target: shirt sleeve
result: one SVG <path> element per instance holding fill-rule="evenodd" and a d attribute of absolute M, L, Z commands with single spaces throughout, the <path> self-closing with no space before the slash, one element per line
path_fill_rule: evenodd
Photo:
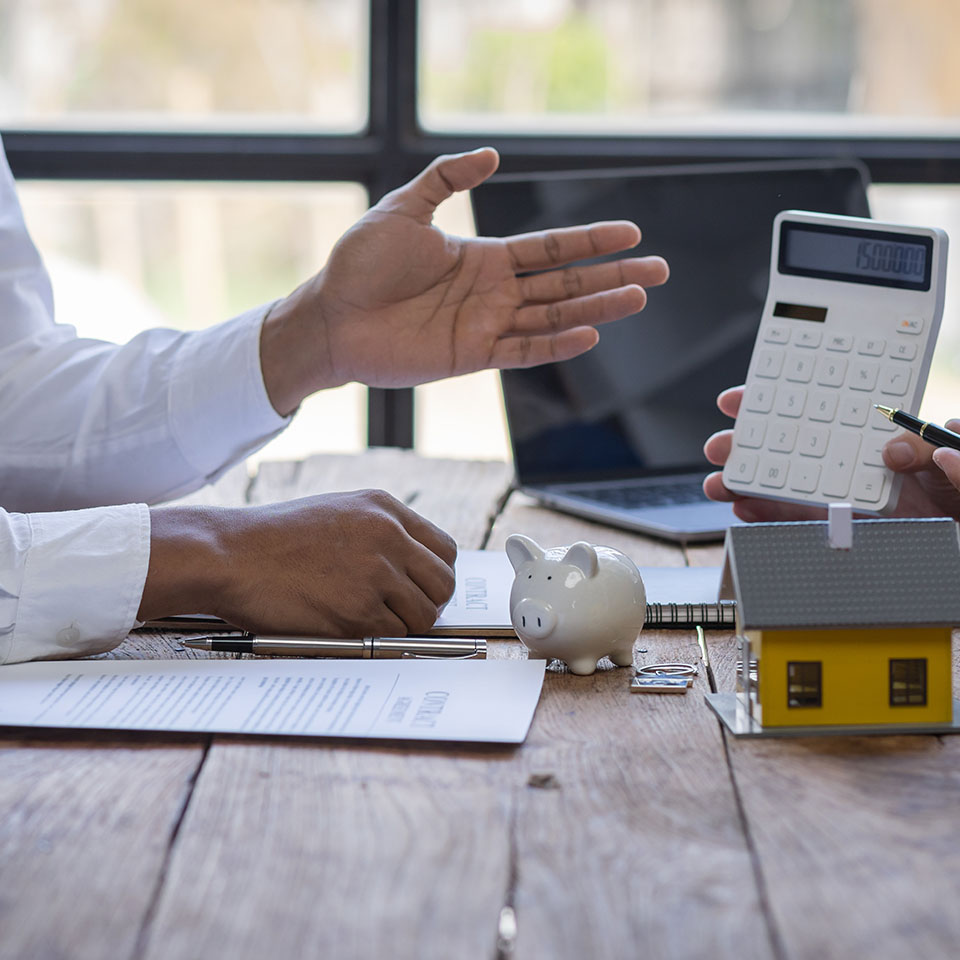
<path fill-rule="evenodd" d="M 260 329 L 271 305 L 259 307 L 209 330 L 188 333 L 164 329 L 148 330 L 122 345 L 79 338 L 72 327 L 55 323 L 50 280 L 26 229 L 11 175 L 0 143 L 0 664 L 38 658 L 85 656 L 120 643 L 134 625 L 150 559 L 150 515 L 145 503 L 175 498 L 201 486 L 266 442 L 290 421 L 274 412 L 264 387 L 259 358 Z"/>
<path fill-rule="evenodd" d="M 17 514 L 0 510 L 0 664 L 46 658 L 74 658 L 108 650 L 123 640 L 135 624 L 149 561 L 150 543 L 150 516 L 145 504 L 127 505 L 51 513 Z"/>
<path fill-rule="evenodd" d="M 266 442 L 290 421 L 274 412 L 264 386 L 259 356 L 260 330 L 271 305 L 260 306 L 232 320 L 201 332 L 150 329 L 122 345 L 80 338 L 72 327 L 55 323 L 49 279 L 24 223 L 9 168 L 0 150 L 0 505 L 8 510 L 33 511 L 80 508 L 133 501 L 157 502 L 178 497 L 207 483 Z"/>

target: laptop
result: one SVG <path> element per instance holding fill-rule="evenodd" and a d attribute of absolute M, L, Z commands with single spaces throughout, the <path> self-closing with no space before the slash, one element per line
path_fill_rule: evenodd
<path fill-rule="evenodd" d="M 680 542 L 719 540 L 734 519 L 730 505 L 707 501 L 701 490 L 702 479 L 712 469 L 701 451 L 708 435 L 733 424 L 716 409 L 718 392 L 744 381 L 767 289 L 772 225 L 776 213 L 789 208 L 868 217 L 867 169 L 853 160 L 730 164 L 498 176 L 471 192 L 478 235 L 499 236 L 607 219 L 629 218 L 639 224 L 644 238 L 633 255 L 662 254 L 671 266 L 669 283 L 648 290 L 648 303 L 642 314 L 600 327 L 600 344 L 587 354 L 562 363 L 500 373 L 517 485 L 546 505 L 588 518 Z"/>

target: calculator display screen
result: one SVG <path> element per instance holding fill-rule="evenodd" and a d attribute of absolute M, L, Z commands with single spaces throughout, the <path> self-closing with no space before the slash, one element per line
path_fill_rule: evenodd
<path fill-rule="evenodd" d="M 922 291 L 930 290 L 932 254 L 932 238 L 906 234 L 784 221 L 781 225 L 779 256 L 780 273 Z"/>

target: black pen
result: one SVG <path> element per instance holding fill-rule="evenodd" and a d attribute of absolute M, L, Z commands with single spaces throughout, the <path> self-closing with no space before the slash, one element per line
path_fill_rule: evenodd
<path fill-rule="evenodd" d="M 918 435 L 924 440 L 935 446 L 960 450 L 960 434 L 954 432 L 936 424 L 926 422 L 903 411 L 878 404 L 874 404 L 875 408 L 879 410 L 887 419 L 909 431 Z"/>
<path fill-rule="evenodd" d="M 486 641 L 479 638 L 380 638 L 372 637 L 352 639 L 315 638 L 282 636 L 258 636 L 247 633 L 231 635 L 216 635 L 182 638 L 179 642 L 187 648 L 218 652 L 244 653 L 265 656 L 323 657 L 359 659 L 486 659 Z"/>

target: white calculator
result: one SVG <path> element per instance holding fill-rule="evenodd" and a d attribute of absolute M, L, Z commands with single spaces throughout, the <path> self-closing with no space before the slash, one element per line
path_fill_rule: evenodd
<path fill-rule="evenodd" d="M 875 402 L 917 414 L 926 382 L 943 310 L 948 239 L 943 230 L 801 211 L 783 211 L 774 222 L 769 288 L 748 372 L 744 397 L 735 425 L 732 450 L 722 474 L 726 487 L 739 493 L 810 505 L 849 500 L 859 512 L 883 514 L 896 507 L 902 478 L 884 467 L 880 450 L 898 428 L 873 407 Z"/>

